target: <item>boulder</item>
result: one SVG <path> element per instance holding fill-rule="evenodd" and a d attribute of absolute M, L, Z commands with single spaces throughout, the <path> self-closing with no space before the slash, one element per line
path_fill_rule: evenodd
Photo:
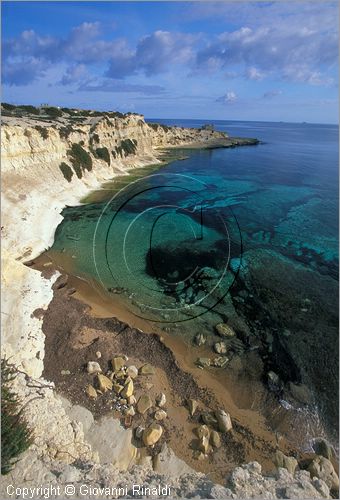
<path fill-rule="evenodd" d="M 130 379 L 135 379 L 138 375 L 138 370 L 135 365 L 131 365 L 127 367 L 127 374 L 132 378 Z"/>
<path fill-rule="evenodd" d="M 216 427 L 218 426 L 218 422 L 216 418 L 210 413 L 206 413 L 202 414 L 202 419 L 205 424 L 211 427 Z"/>
<path fill-rule="evenodd" d="M 200 439 L 199 443 L 198 448 L 202 453 L 207 454 L 209 450 L 209 438 L 204 436 Z"/>
<path fill-rule="evenodd" d="M 275 372 L 271 371 L 270 370 L 267 374 L 267 376 L 268 386 L 271 391 L 276 392 L 280 391 L 282 388 L 282 383 L 279 377 Z"/>
<path fill-rule="evenodd" d="M 216 333 L 217 332 L 220 336 L 225 337 L 233 337 L 236 335 L 235 332 L 232 327 L 228 325 L 225 323 L 220 323 L 215 326 Z"/>
<path fill-rule="evenodd" d="M 155 370 L 153 366 L 148 363 L 144 365 L 139 369 L 139 374 L 144 375 L 153 375 L 155 374 Z"/>
<path fill-rule="evenodd" d="M 204 437 L 209 438 L 210 435 L 210 431 L 207 425 L 200 425 L 200 426 L 194 429 L 195 434 L 197 435 L 199 439 L 202 439 Z"/>
<path fill-rule="evenodd" d="M 210 444 L 215 448 L 219 448 L 221 445 L 221 441 L 219 433 L 217 431 L 213 430 L 210 434 Z"/>
<path fill-rule="evenodd" d="M 212 364 L 214 367 L 221 368 L 225 368 L 225 367 L 228 363 L 229 362 L 229 358 L 225 356 L 220 356 L 215 358 L 214 357 Z"/>
<path fill-rule="evenodd" d="M 200 461 L 206 458 L 206 456 L 203 452 L 199 450 L 195 450 L 193 454 L 193 458 L 199 461 Z"/>
<path fill-rule="evenodd" d="M 93 386 L 92 385 L 88 385 L 86 388 L 86 392 L 89 397 L 93 399 L 97 399 L 97 392 Z"/>
<path fill-rule="evenodd" d="M 159 474 L 170 476 L 177 478 L 182 475 L 194 472 L 183 460 L 179 459 L 169 447 L 165 442 L 162 446 L 161 451 L 154 457 L 153 462 L 153 467 L 155 471 Z"/>
<path fill-rule="evenodd" d="M 335 492 L 339 490 L 339 479 L 330 460 L 322 456 L 316 456 L 311 463 L 308 468 L 312 478 L 316 477 L 324 481 L 331 491 Z"/>
<path fill-rule="evenodd" d="M 190 415 L 193 416 L 198 406 L 198 402 L 194 399 L 189 398 L 187 402 Z"/>
<path fill-rule="evenodd" d="M 142 437 L 143 441 L 146 446 L 152 446 L 156 443 L 158 442 L 161 437 L 163 432 L 163 428 L 158 424 L 156 423 L 152 423 L 151 425 L 144 430 Z"/>
<path fill-rule="evenodd" d="M 144 427 L 140 426 L 138 426 L 135 430 L 135 437 L 138 439 L 142 438 L 143 433 L 145 429 Z"/>
<path fill-rule="evenodd" d="M 128 398 L 132 396 L 133 394 L 134 389 L 134 385 L 132 379 L 130 378 L 131 379 L 127 379 L 127 380 L 121 393 L 121 394 L 124 398 Z"/>
<path fill-rule="evenodd" d="M 310 391 L 306 385 L 302 384 L 295 384 L 291 382 L 289 384 L 289 390 L 294 399 L 303 404 L 310 404 L 312 401 L 312 396 Z"/>
<path fill-rule="evenodd" d="M 111 380 L 107 377 L 104 375 L 99 373 L 98 375 L 97 373 L 97 378 L 100 390 L 103 392 L 105 392 L 108 390 L 112 390 L 113 384 Z"/>
<path fill-rule="evenodd" d="M 230 414 L 221 409 L 216 411 L 215 410 L 215 414 L 220 432 L 224 432 L 222 433 L 229 432 L 232 428 L 232 424 Z"/>
<path fill-rule="evenodd" d="M 117 383 L 113 383 L 113 389 L 116 394 L 120 394 L 124 388 L 125 387 Z"/>
<path fill-rule="evenodd" d="M 124 357 L 120 356 L 121 357 L 116 357 L 112 358 L 111 363 L 112 369 L 114 373 L 118 372 L 122 369 L 125 364 L 125 360 Z"/>
<path fill-rule="evenodd" d="M 133 406 L 130 406 L 126 412 L 126 415 L 134 416 L 136 414 L 135 410 Z"/>
<path fill-rule="evenodd" d="M 167 418 L 167 413 L 163 410 L 157 410 L 154 415 L 154 417 L 157 421 L 161 421 Z"/>
<path fill-rule="evenodd" d="M 196 364 L 198 367 L 203 369 L 204 368 L 209 367 L 211 362 L 210 358 L 207 358 L 201 357 L 196 359 Z"/>
<path fill-rule="evenodd" d="M 227 352 L 227 347 L 225 343 L 226 342 L 221 341 L 216 343 L 215 343 L 214 347 L 215 351 L 219 354 L 226 354 Z"/>
<path fill-rule="evenodd" d="M 98 362 L 93 361 L 89 361 L 87 364 L 87 372 L 90 374 L 94 374 L 101 373 L 102 371 L 100 366 Z"/>
<path fill-rule="evenodd" d="M 287 456 L 283 454 L 280 450 L 277 450 L 275 454 L 274 462 L 278 468 L 284 468 L 288 470 L 288 472 L 294 476 L 295 471 L 298 465 L 298 464 L 297 460 L 293 457 Z"/>
<path fill-rule="evenodd" d="M 133 405 L 136 404 L 137 401 L 135 396 L 133 395 L 127 398 L 128 400 L 129 405 Z"/>
<path fill-rule="evenodd" d="M 96 354 L 97 359 L 100 359 L 102 356 L 101 352 L 99 351 L 97 351 Z"/>
<path fill-rule="evenodd" d="M 317 455 L 321 455 L 329 460 L 331 460 L 331 458 L 335 456 L 335 453 L 333 448 L 325 439 L 321 438 L 316 438 L 312 446 L 314 451 Z"/>
<path fill-rule="evenodd" d="M 145 394 L 141 395 L 137 403 L 137 410 L 140 414 L 144 414 L 147 410 L 151 408 L 153 405 L 152 401 L 149 395 Z"/>
<path fill-rule="evenodd" d="M 195 337 L 194 341 L 197 346 L 201 346 L 205 344 L 206 342 L 206 338 L 204 334 L 200 333 L 198 333 Z"/>
<path fill-rule="evenodd" d="M 164 393 L 162 393 L 157 397 L 156 402 L 159 407 L 164 407 L 166 404 L 166 397 Z"/>

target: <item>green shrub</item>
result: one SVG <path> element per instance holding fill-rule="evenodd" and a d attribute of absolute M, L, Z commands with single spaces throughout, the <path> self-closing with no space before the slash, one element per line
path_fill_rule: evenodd
<path fill-rule="evenodd" d="M 44 112 L 50 116 L 54 118 L 60 117 L 63 115 L 62 110 L 55 107 L 47 107 L 43 109 Z"/>
<path fill-rule="evenodd" d="M 30 105 L 22 105 L 18 106 L 18 109 L 22 110 L 30 114 L 32 114 L 39 115 L 40 113 L 39 107 L 38 109 L 37 107 Z"/>
<path fill-rule="evenodd" d="M 155 123 L 148 123 L 149 126 L 153 129 L 157 131 L 159 127 L 159 124 Z"/>
<path fill-rule="evenodd" d="M 98 148 L 95 150 L 96 156 L 96 157 L 105 161 L 110 165 L 110 155 L 108 149 L 105 147 L 101 147 L 103 148 Z"/>
<path fill-rule="evenodd" d="M 1 360 L 1 380 L 2 384 L 1 397 L 1 474 L 4 475 L 9 473 L 19 458 L 20 454 L 27 450 L 32 443 L 32 434 L 21 412 L 21 406 L 19 400 L 10 387 L 13 380 L 16 376 L 16 371 L 14 367 L 8 364 L 7 360 Z"/>
<path fill-rule="evenodd" d="M 71 150 L 68 151 L 69 156 L 71 157 L 70 160 L 73 166 L 74 167 L 80 166 L 79 167 L 83 170 L 87 169 L 85 170 L 91 171 L 92 169 L 92 159 L 89 153 L 83 149 L 83 148 L 80 144 L 74 143 L 72 146 Z"/>
<path fill-rule="evenodd" d="M 47 139 L 49 134 L 48 135 L 48 131 L 46 127 L 41 127 L 43 126 L 36 125 L 35 128 L 40 134 L 41 135 L 43 139 Z"/>
<path fill-rule="evenodd" d="M 126 139 L 121 141 L 121 147 L 127 156 L 131 154 L 135 154 L 137 146 L 137 141 L 133 141 L 130 139 Z"/>
<path fill-rule="evenodd" d="M 60 138 L 67 139 L 71 133 L 72 133 L 74 129 L 73 128 L 71 125 L 66 125 L 68 126 L 62 127 L 59 130 L 59 132 Z"/>
<path fill-rule="evenodd" d="M 70 166 L 64 162 L 62 162 L 59 167 L 65 179 L 70 183 L 73 175 L 73 172 Z"/>
<path fill-rule="evenodd" d="M 3 109 L 8 110 L 6 111 L 11 111 L 17 108 L 15 107 L 17 106 L 7 103 L 2 103 L 1 105 Z"/>
<path fill-rule="evenodd" d="M 82 170 L 80 166 L 81 165 L 76 164 L 73 164 L 73 169 L 79 179 L 83 178 L 82 177 Z"/>

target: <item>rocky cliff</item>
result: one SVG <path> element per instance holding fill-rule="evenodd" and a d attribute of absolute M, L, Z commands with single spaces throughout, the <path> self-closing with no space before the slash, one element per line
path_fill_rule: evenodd
<path fill-rule="evenodd" d="M 78 204 L 81 198 L 92 189 L 97 188 L 104 182 L 135 167 L 161 162 L 159 149 L 177 146 L 204 147 L 231 145 L 232 141 L 224 133 L 198 129 L 187 129 L 145 123 L 143 116 L 135 114 L 74 117 L 63 114 L 59 119 L 49 120 L 34 116 L 14 117 L 5 117 L 1 137 L 2 183 L 2 194 L 3 282 L 5 287 L 3 297 L 3 335 L 2 353 L 31 375 L 39 377 L 43 370 L 44 342 L 40 327 L 40 320 L 31 316 L 32 310 L 45 306 L 51 299 L 50 285 L 35 271 L 20 264 L 39 255 L 53 243 L 54 231 L 62 219 L 60 213 L 66 205 Z"/>

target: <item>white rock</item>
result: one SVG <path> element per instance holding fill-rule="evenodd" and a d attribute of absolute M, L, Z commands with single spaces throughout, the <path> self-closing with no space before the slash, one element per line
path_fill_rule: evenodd
<path fill-rule="evenodd" d="M 166 397 L 164 393 L 162 393 L 156 398 L 156 402 L 159 407 L 164 407 L 166 404 Z"/>
<path fill-rule="evenodd" d="M 138 370 L 135 365 L 131 365 L 127 367 L 127 374 L 133 379 L 135 379 L 138 375 Z"/>
<path fill-rule="evenodd" d="M 89 361 L 87 364 L 87 372 L 90 374 L 94 374 L 101 373 L 102 371 L 100 366 L 98 362 L 93 361 Z"/>
<path fill-rule="evenodd" d="M 232 424 L 230 414 L 221 409 L 214 412 L 218 423 L 219 430 L 222 432 L 229 432 L 232 428 Z"/>

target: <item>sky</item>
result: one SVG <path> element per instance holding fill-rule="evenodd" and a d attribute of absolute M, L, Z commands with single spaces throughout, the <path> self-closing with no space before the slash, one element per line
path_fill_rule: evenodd
<path fill-rule="evenodd" d="M 128 111 L 142 113 L 148 118 L 171 118 L 307 122 L 320 123 L 338 123 L 338 2 L 293 0 L 252 2 L 241 0 L 237 1 L 165 2 L 67 2 L 2 2 L 2 101 L 17 104 L 47 104 L 88 109 Z"/>

